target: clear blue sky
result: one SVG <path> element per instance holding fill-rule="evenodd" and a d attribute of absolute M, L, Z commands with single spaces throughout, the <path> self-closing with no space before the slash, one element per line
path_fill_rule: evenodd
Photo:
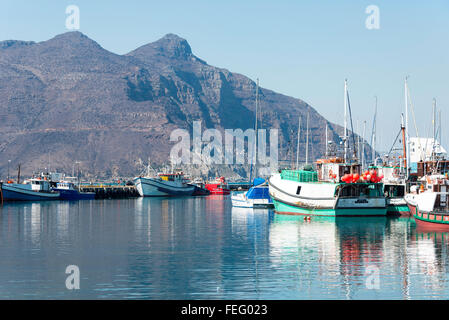
<path fill-rule="evenodd" d="M 213 65 L 246 75 L 253 79 L 259 77 L 263 87 L 303 99 L 331 121 L 342 124 L 343 80 L 348 77 L 354 120 L 367 120 L 370 133 L 374 106 L 374 95 L 379 97 L 379 138 L 382 149 L 389 149 L 399 129 L 401 112 L 403 112 L 403 83 L 405 75 L 410 75 L 410 88 L 417 115 L 421 135 L 430 134 L 432 97 L 437 98 L 439 108 L 443 110 L 443 125 L 449 118 L 449 1 L 381 0 L 359 1 L 354 0 L 302 1 L 205 0 L 197 1 L 126 1 L 42 0 L 38 1 L 2 0 L 0 7 L 0 40 L 13 39 L 43 41 L 65 31 L 66 6 L 72 4 L 79 5 L 81 17 L 81 31 L 112 52 L 122 54 L 161 37 L 167 33 L 175 33 L 188 40 L 195 54 Z M 380 10 L 380 30 L 365 29 L 367 5 L 377 5 Z M 449 149 L 449 127 L 443 129 L 443 142 Z"/>

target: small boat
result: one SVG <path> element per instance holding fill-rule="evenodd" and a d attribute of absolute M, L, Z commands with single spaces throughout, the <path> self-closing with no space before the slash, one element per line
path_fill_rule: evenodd
<path fill-rule="evenodd" d="M 449 231 L 449 180 L 443 175 L 425 176 L 426 184 L 425 188 L 424 183 L 419 191 L 415 188 L 413 189 L 413 193 L 407 194 L 405 198 L 412 214 L 417 224 L 422 228 L 423 228 L 435 231 Z"/>
<path fill-rule="evenodd" d="M 1 185 L 1 192 L 3 201 L 35 201 L 56 200 L 60 198 L 60 193 L 51 190 L 50 184 L 48 180 L 43 179 L 39 178 L 26 179 L 23 184 L 14 183 L 10 181 Z"/>
<path fill-rule="evenodd" d="M 195 191 L 196 187 L 187 183 L 186 179 L 184 179 L 184 175 L 182 171 L 172 173 L 160 173 L 155 177 L 138 177 L 134 179 L 134 183 L 140 196 L 145 197 L 168 196 L 191 196 Z"/>
<path fill-rule="evenodd" d="M 224 195 L 228 195 L 230 194 L 230 190 L 226 182 L 224 177 L 219 177 L 221 178 L 217 178 L 214 182 L 205 184 L 205 188 L 212 194 Z"/>
<path fill-rule="evenodd" d="M 269 194 L 269 188 L 265 180 L 266 179 L 256 178 L 254 181 L 253 186 L 246 192 L 233 192 L 231 195 L 232 207 L 250 208 L 270 208 L 274 206 L 271 198 Z"/>
<path fill-rule="evenodd" d="M 210 191 L 205 188 L 205 185 L 202 179 L 195 179 L 195 180 L 188 184 L 195 187 L 195 189 L 192 195 L 195 196 L 201 196 L 210 195 Z"/>
<path fill-rule="evenodd" d="M 91 192 L 81 192 L 80 193 L 79 188 L 76 187 L 74 183 L 67 181 L 61 181 L 56 183 L 56 187 L 52 188 L 54 192 L 55 191 L 60 193 L 60 199 L 63 200 L 91 200 L 95 199 L 95 193 Z"/>

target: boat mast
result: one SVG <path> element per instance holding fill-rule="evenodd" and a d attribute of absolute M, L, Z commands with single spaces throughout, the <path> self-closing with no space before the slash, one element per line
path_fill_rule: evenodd
<path fill-rule="evenodd" d="M 306 165 L 308 165 L 309 155 L 309 114 L 310 114 L 308 111 L 307 118 L 307 131 L 306 135 L 307 133 L 306 149 Z"/>
<path fill-rule="evenodd" d="M 437 99 L 433 98 L 433 118 L 432 122 L 433 128 L 433 138 L 432 153 L 431 158 L 434 162 L 435 160 L 435 156 L 436 138 L 437 138 L 436 135 L 437 134 L 436 129 L 436 100 Z"/>
<path fill-rule="evenodd" d="M 408 105 L 408 86 L 407 81 L 408 77 L 406 77 L 405 80 L 405 90 L 404 94 L 405 98 L 405 117 L 406 143 L 406 178 L 408 181 L 410 172 L 409 168 L 410 164 L 410 143 L 409 126 Z"/>
<path fill-rule="evenodd" d="M 258 100 L 259 84 L 259 80 L 257 77 L 256 87 L 256 91 L 255 110 L 255 142 L 253 152 L 254 154 L 251 155 L 250 166 L 250 175 L 249 184 L 252 185 L 252 180 L 253 162 L 254 160 L 257 164 L 257 144 L 258 134 L 257 130 L 258 124 Z M 257 168 L 255 165 L 255 173 L 257 176 Z"/>
<path fill-rule="evenodd" d="M 302 117 L 298 116 L 298 124 L 297 141 L 297 146 L 296 163 L 296 170 L 299 170 L 299 156 L 300 140 L 300 136 L 301 124 L 300 122 L 301 118 Z"/>
<path fill-rule="evenodd" d="M 360 121 L 358 118 L 357 123 L 357 156 L 358 162 L 361 158 L 361 155 L 360 152 L 361 154 L 360 141 L 361 143 L 360 138 Z"/>
<path fill-rule="evenodd" d="M 373 122 L 372 135 L 372 150 L 373 148 L 372 155 L 372 161 L 373 165 L 376 165 L 376 143 L 377 125 L 377 96 L 375 96 L 375 110 Z"/>
<path fill-rule="evenodd" d="M 365 145 L 366 129 L 366 119 L 364 122 L 363 136 L 362 139 L 362 152 L 361 159 L 362 157 L 361 163 L 362 161 L 362 169 L 366 168 L 365 167 Z"/>
<path fill-rule="evenodd" d="M 344 143 L 344 159 L 345 163 L 347 163 L 348 153 L 347 129 L 347 79 L 345 79 L 344 88 L 344 133 L 343 137 Z"/>
<path fill-rule="evenodd" d="M 438 123 L 439 121 L 438 137 L 439 144 L 441 147 L 442 143 L 442 134 L 441 129 L 442 131 L 441 120 L 441 110 L 439 110 L 438 113 Z"/>
<path fill-rule="evenodd" d="M 327 158 L 329 154 L 328 153 L 328 146 L 329 142 L 328 133 L 328 124 L 326 121 L 326 132 L 325 130 L 326 138 L 325 153 L 325 157 Z"/>
<path fill-rule="evenodd" d="M 401 126 L 402 135 L 403 145 L 403 166 L 406 171 L 407 169 L 407 153 L 406 134 L 406 128 L 404 124 L 404 116 L 402 113 Z"/>

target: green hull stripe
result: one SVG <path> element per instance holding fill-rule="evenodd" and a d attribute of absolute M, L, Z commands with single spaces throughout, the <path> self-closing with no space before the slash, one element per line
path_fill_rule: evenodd
<path fill-rule="evenodd" d="M 449 225 L 449 221 L 440 220 L 436 220 L 436 216 L 439 214 L 432 213 L 430 214 L 434 216 L 434 219 L 430 219 L 428 218 L 426 219 L 421 216 L 421 217 L 416 214 L 414 216 L 415 219 L 420 220 L 426 222 L 427 222 L 444 225 Z M 424 213 L 426 214 L 430 215 L 428 213 Z"/>
<path fill-rule="evenodd" d="M 402 212 L 410 212 L 410 211 L 407 205 L 389 205 L 388 207 L 388 211 L 389 213 Z"/>

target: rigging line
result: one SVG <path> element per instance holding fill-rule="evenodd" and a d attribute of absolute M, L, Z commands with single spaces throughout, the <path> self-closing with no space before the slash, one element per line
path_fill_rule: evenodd
<path fill-rule="evenodd" d="M 349 92 L 347 92 L 347 98 L 349 113 L 350 116 L 351 130 L 353 140 L 354 148 L 354 156 L 356 159 L 357 152 L 357 148 L 356 144 L 354 131 L 353 126 L 352 113 L 350 103 Z"/>
<path fill-rule="evenodd" d="M 395 145 L 398 139 L 402 132 L 402 127 L 398 134 L 387 156 L 388 157 L 389 157 L 391 153 L 392 152 Z"/>
<path fill-rule="evenodd" d="M 419 135 L 419 131 L 416 123 L 416 119 L 414 111 L 414 109 L 411 98 L 410 91 L 409 87 L 407 85 L 407 94 L 409 103 L 411 108 L 414 125 L 416 132 L 418 140 L 418 147 L 420 150 L 422 149 L 420 136 Z"/>

